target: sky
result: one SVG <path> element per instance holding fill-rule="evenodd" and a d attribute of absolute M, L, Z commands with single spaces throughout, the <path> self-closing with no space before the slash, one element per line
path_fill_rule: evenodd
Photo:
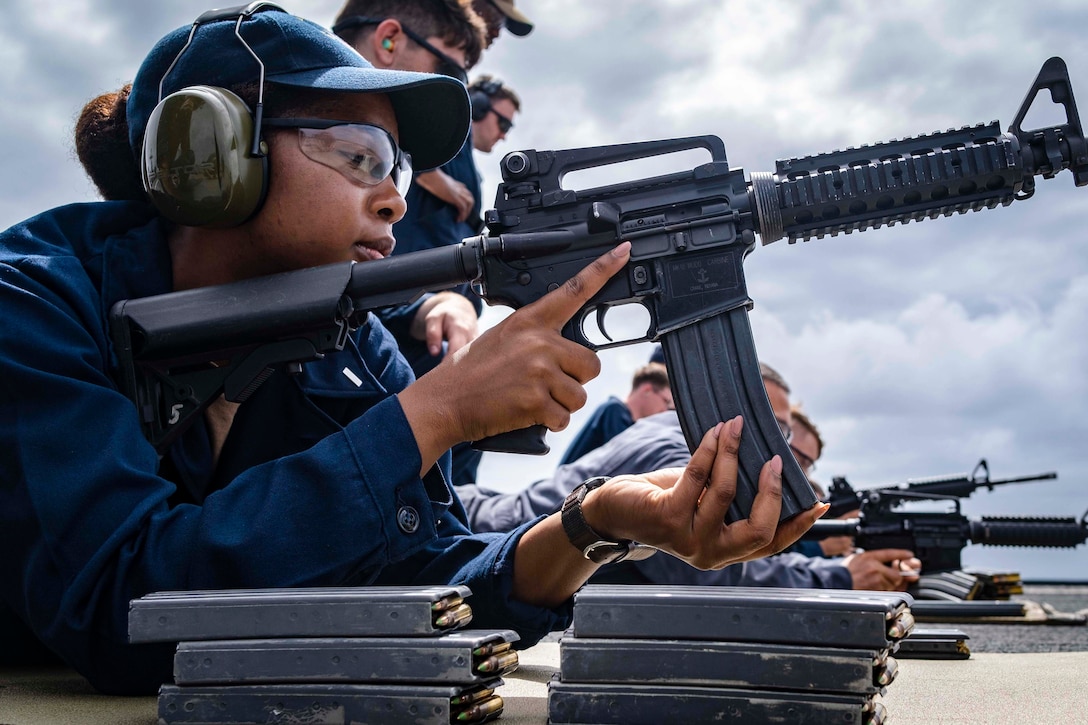
<path fill-rule="evenodd" d="M 784 241 L 757 247 L 745 263 L 756 344 L 760 358 L 781 371 L 827 442 L 815 478 L 845 477 L 858 489 L 968 470 L 985 457 L 995 479 L 1056 470 L 1059 480 L 1011 486 L 977 494 L 963 504 L 965 515 L 1082 515 L 1088 508 L 1088 415 L 1088 338 L 1083 317 L 1088 308 L 1088 188 L 1076 188 L 1068 171 L 1038 183 L 1035 197 L 1002 208 L 789 245 Z M 503 34 L 472 73 L 496 74 L 519 93 L 524 109 L 509 137 L 489 155 L 478 155 L 486 209 L 493 204 L 501 155 L 519 149 L 559 149 L 708 134 L 723 138 L 731 167 L 772 172 L 776 160 L 998 120 L 1007 129 L 1044 61 L 1055 54 L 1066 60 L 1075 93 L 1088 105 L 1088 4 L 1061 0 L 1044 3 L 913 0 L 909 3 L 796 0 L 517 0 L 537 26 L 525 39 Z M 0 127 L 7 137 L 0 181 L 0 229 L 51 206 L 96 198 L 73 153 L 71 128 L 84 102 L 131 79 L 144 54 L 160 36 L 190 21 L 210 6 L 188 0 L 9 0 L 0 34 Z M 594 408 L 610 395 L 625 396 L 634 370 L 648 359 L 651 347 L 643 343 L 601 353 L 603 374 L 587 386 L 589 400 L 565 431 L 548 435 L 553 452 L 544 458 L 485 454 L 480 483 L 509 491 L 550 474 L 566 446 Z M 966 565 L 1016 570 L 1028 578 L 1088 578 L 1088 550 L 1034 550 L 967 546 Z M 339 8 L 339 0 L 284 0 L 287 10 L 329 24 Z M 1058 108 L 1044 97 L 1034 107 L 1027 126 L 1061 123 Z M 488 308 L 483 325 L 495 325 L 509 310 Z"/>

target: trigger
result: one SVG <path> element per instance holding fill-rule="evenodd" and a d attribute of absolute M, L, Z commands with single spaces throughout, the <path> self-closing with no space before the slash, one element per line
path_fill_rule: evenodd
<path fill-rule="evenodd" d="M 598 329 L 605 338 L 610 342 L 614 341 L 608 333 L 605 327 L 604 320 L 605 320 L 606 308 L 602 306 L 596 309 L 596 320 Z"/>

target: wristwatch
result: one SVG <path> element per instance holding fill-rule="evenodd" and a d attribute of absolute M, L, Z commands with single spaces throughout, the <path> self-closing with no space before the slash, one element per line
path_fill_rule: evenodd
<path fill-rule="evenodd" d="M 582 511 L 582 503 L 589 492 L 601 486 L 609 480 L 605 475 L 589 479 L 577 487 L 566 497 L 561 510 L 562 525 L 570 541 L 586 558 L 595 563 L 602 564 L 617 562 L 627 557 L 632 548 L 633 542 L 629 540 L 610 541 L 605 539 L 590 527 L 585 520 Z"/>

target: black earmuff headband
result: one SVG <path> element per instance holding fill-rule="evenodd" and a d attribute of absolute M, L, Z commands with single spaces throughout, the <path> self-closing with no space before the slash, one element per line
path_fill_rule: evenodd
<path fill-rule="evenodd" d="M 163 94 L 166 78 L 189 47 L 197 30 L 201 25 L 222 20 L 237 18 L 234 34 L 259 65 L 258 97 L 253 113 L 254 132 L 250 153 L 254 157 L 264 156 L 260 141 L 260 131 L 263 119 L 263 97 L 265 82 L 265 65 L 241 35 L 240 28 L 243 20 L 260 11 L 268 9 L 287 12 L 281 5 L 263 0 L 257 0 L 244 5 L 207 11 L 199 16 L 194 22 L 186 42 L 164 73 L 159 85 L 159 102 L 163 101 Z"/>
<path fill-rule="evenodd" d="M 492 79 L 482 83 L 474 83 L 469 89 L 472 120 L 477 122 L 484 119 L 492 106 L 492 99 L 503 87 L 503 83 L 498 80 Z"/>

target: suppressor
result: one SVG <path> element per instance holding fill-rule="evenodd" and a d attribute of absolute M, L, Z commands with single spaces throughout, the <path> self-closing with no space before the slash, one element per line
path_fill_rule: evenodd
<path fill-rule="evenodd" d="M 432 636 L 462 628 L 471 620 L 471 609 L 464 601 L 472 592 L 465 586 L 426 587 L 365 587 L 159 592 L 131 601 L 129 615 L 129 642 L 190 641 L 221 639 L 307 637 Z"/>

